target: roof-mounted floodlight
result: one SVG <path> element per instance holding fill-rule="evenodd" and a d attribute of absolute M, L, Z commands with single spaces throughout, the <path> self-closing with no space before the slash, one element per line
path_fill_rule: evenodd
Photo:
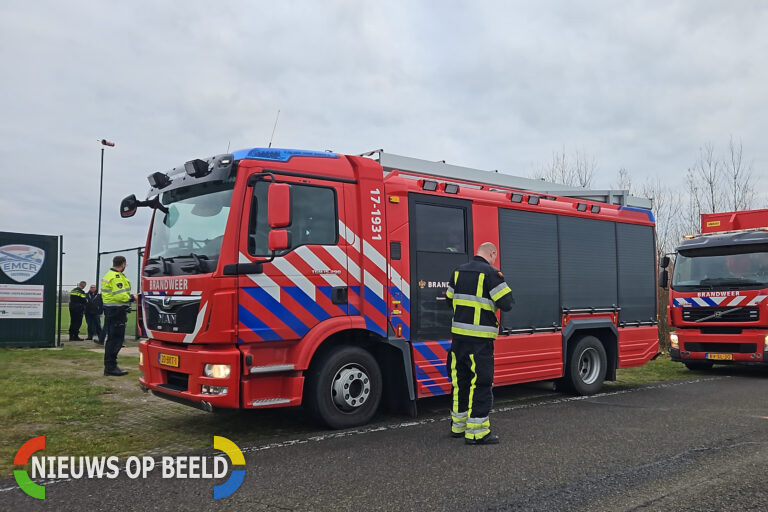
<path fill-rule="evenodd" d="M 581 212 L 585 212 L 587 209 L 587 204 L 585 203 L 577 203 L 577 210 Z"/>
<path fill-rule="evenodd" d="M 592 205 L 591 208 L 591 213 L 595 213 L 595 214 L 600 212 L 601 208 L 599 205 Z"/>
<path fill-rule="evenodd" d="M 148 176 L 148 180 L 151 187 L 158 189 L 162 189 L 169 185 L 171 181 L 170 177 L 166 174 L 161 172 L 156 172 Z"/>
<path fill-rule="evenodd" d="M 422 189 L 428 191 L 435 191 L 437 188 L 437 183 L 436 181 L 428 180 L 423 180 L 422 185 Z"/>
<path fill-rule="evenodd" d="M 185 168 L 186 172 L 189 176 L 197 178 L 205 176 L 211 172 L 211 168 L 207 162 L 203 160 L 199 159 L 195 159 L 185 163 Z"/>
<path fill-rule="evenodd" d="M 455 184 L 446 184 L 445 187 L 445 193 L 450 194 L 457 194 L 459 190 L 459 186 Z"/>
<path fill-rule="evenodd" d="M 514 203 L 521 203 L 523 199 L 523 195 L 518 193 L 512 193 L 510 197 L 510 201 Z"/>
<path fill-rule="evenodd" d="M 533 205 L 538 205 L 539 203 L 539 196 L 529 196 L 528 199 L 528 204 Z"/>

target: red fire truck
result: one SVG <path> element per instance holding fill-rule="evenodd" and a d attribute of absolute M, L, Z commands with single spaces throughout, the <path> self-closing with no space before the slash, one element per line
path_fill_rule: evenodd
<path fill-rule="evenodd" d="M 517 303 L 511 312 L 501 314 L 501 333 L 496 342 L 495 385 L 554 379 L 579 395 L 600 391 L 604 379 L 615 379 L 615 369 L 643 365 L 658 353 L 654 224 L 649 201 L 617 191 L 591 191 L 376 151 L 358 156 L 312 151 L 255 148 L 188 162 L 167 172 L 153 172 L 146 201 L 128 196 L 120 206 L 124 218 L 143 205 L 154 209 L 142 272 L 142 317 L 149 339 L 140 343 L 140 385 L 156 395 L 206 409 L 305 406 L 325 425 L 340 428 L 367 423 L 381 404 L 416 414 L 416 399 L 449 393 L 451 387 L 446 365 L 452 313 L 444 297 L 451 271 L 470 259 L 481 242 L 492 241 L 499 249 L 498 263 L 513 291 Z"/>
<path fill-rule="evenodd" d="M 691 370 L 709 369 L 716 363 L 750 363 L 765 364 L 768 347 L 768 254 L 768 210 L 701 214 L 701 235 L 687 237 L 677 249 L 672 279 L 668 312 L 669 324 L 675 329 L 670 335 L 670 352 L 672 360 L 682 362 Z M 667 279 L 666 270 L 660 276 L 663 285 Z M 670 263 L 666 257 L 661 265 L 665 267 Z"/>

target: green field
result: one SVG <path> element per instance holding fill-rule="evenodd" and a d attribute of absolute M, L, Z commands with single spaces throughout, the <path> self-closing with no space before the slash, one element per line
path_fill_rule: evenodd
<path fill-rule="evenodd" d="M 267 442 L 279 434 L 307 432 L 307 428 L 314 428 L 301 408 L 287 409 L 272 409 L 212 414 L 164 400 L 142 392 L 138 385 L 138 356 L 119 355 L 119 365 L 131 372 L 128 376 L 120 378 L 103 377 L 103 352 L 92 343 L 64 342 L 64 347 L 55 349 L 0 349 L 0 366 L 6 370 L 0 374 L 0 428 L 3 432 L 4 443 L 0 447 L 0 477 L 11 475 L 13 457 L 18 447 L 32 437 L 46 435 L 46 455 L 115 455 L 120 456 L 175 453 L 212 447 L 213 435 L 223 435 L 237 442 Z M 645 366 L 618 371 L 618 381 L 606 383 L 607 391 L 700 375 L 663 356 Z M 135 353 L 136 342 L 130 341 L 123 351 Z"/>
<path fill-rule="evenodd" d="M 60 310 L 61 318 L 61 326 L 60 331 L 62 334 L 62 340 L 68 339 L 68 333 L 70 325 L 70 316 L 69 309 L 67 304 L 63 304 Z M 136 313 L 133 309 L 128 315 L 128 320 L 126 330 L 126 335 L 136 337 Z M 87 334 L 87 325 L 84 317 L 80 329 L 80 337 L 84 338 Z M 104 317 L 102 314 L 101 321 L 101 325 L 104 326 Z M 58 317 L 56 326 L 58 326 Z"/>

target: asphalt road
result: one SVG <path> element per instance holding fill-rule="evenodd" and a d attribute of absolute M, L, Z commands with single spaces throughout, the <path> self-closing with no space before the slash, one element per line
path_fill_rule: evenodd
<path fill-rule="evenodd" d="M 28 497 L 6 479 L 0 482 L 0 510 L 391 510 L 516 510 L 537 511 L 578 510 L 601 511 L 647 510 L 768 510 L 768 369 L 734 368 L 675 382 L 622 390 L 585 398 L 570 397 L 552 392 L 545 385 L 497 390 L 496 410 L 491 417 L 493 430 L 503 438 L 498 446 L 470 446 L 448 436 L 449 424 L 441 409 L 448 404 L 445 398 L 422 401 L 420 416 L 413 420 L 384 415 L 367 428 L 337 432 L 312 430 L 266 444 L 239 442 L 246 459 L 244 484 L 228 498 L 213 501 L 213 486 L 224 481 L 163 479 L 154 471 L 148 479 L 130 479 L 122 473 L 116 480 L 75 480 L 48 482 L 45 502 Z"/>

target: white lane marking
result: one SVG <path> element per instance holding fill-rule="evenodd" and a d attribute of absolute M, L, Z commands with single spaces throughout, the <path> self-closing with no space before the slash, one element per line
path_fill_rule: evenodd
<path fill-rule="evenodd" d="M 387 431 L 391 431 L 451 420 L 447 410 L 445 417 L 437 418 L 426 418 L 422 420 L 418 420 L 337 432 L 257 446 L 241 448 L 242 453 L 252 453 L 271 449 L 275 449 L 347 437 Z M 669 382 L 616 391 L 600 393 L 588 396 L 565 397 L 557 399 L 547 400 L 492 409 L 491 414 L 550 405 L 614 396 L 649 390 L 660 389 L 725 379 L 729 379 L 729 376 L 719 376 L 682 381 Z M 55 480 L 35 481 L 35 483 L 46 485 L 72 481 L 72 478 Z M 18 485 L 0 489 L 0 493 L 18 489 Z M 211 458 L 221 454 L 208 454 L 205 458 Z"/>

